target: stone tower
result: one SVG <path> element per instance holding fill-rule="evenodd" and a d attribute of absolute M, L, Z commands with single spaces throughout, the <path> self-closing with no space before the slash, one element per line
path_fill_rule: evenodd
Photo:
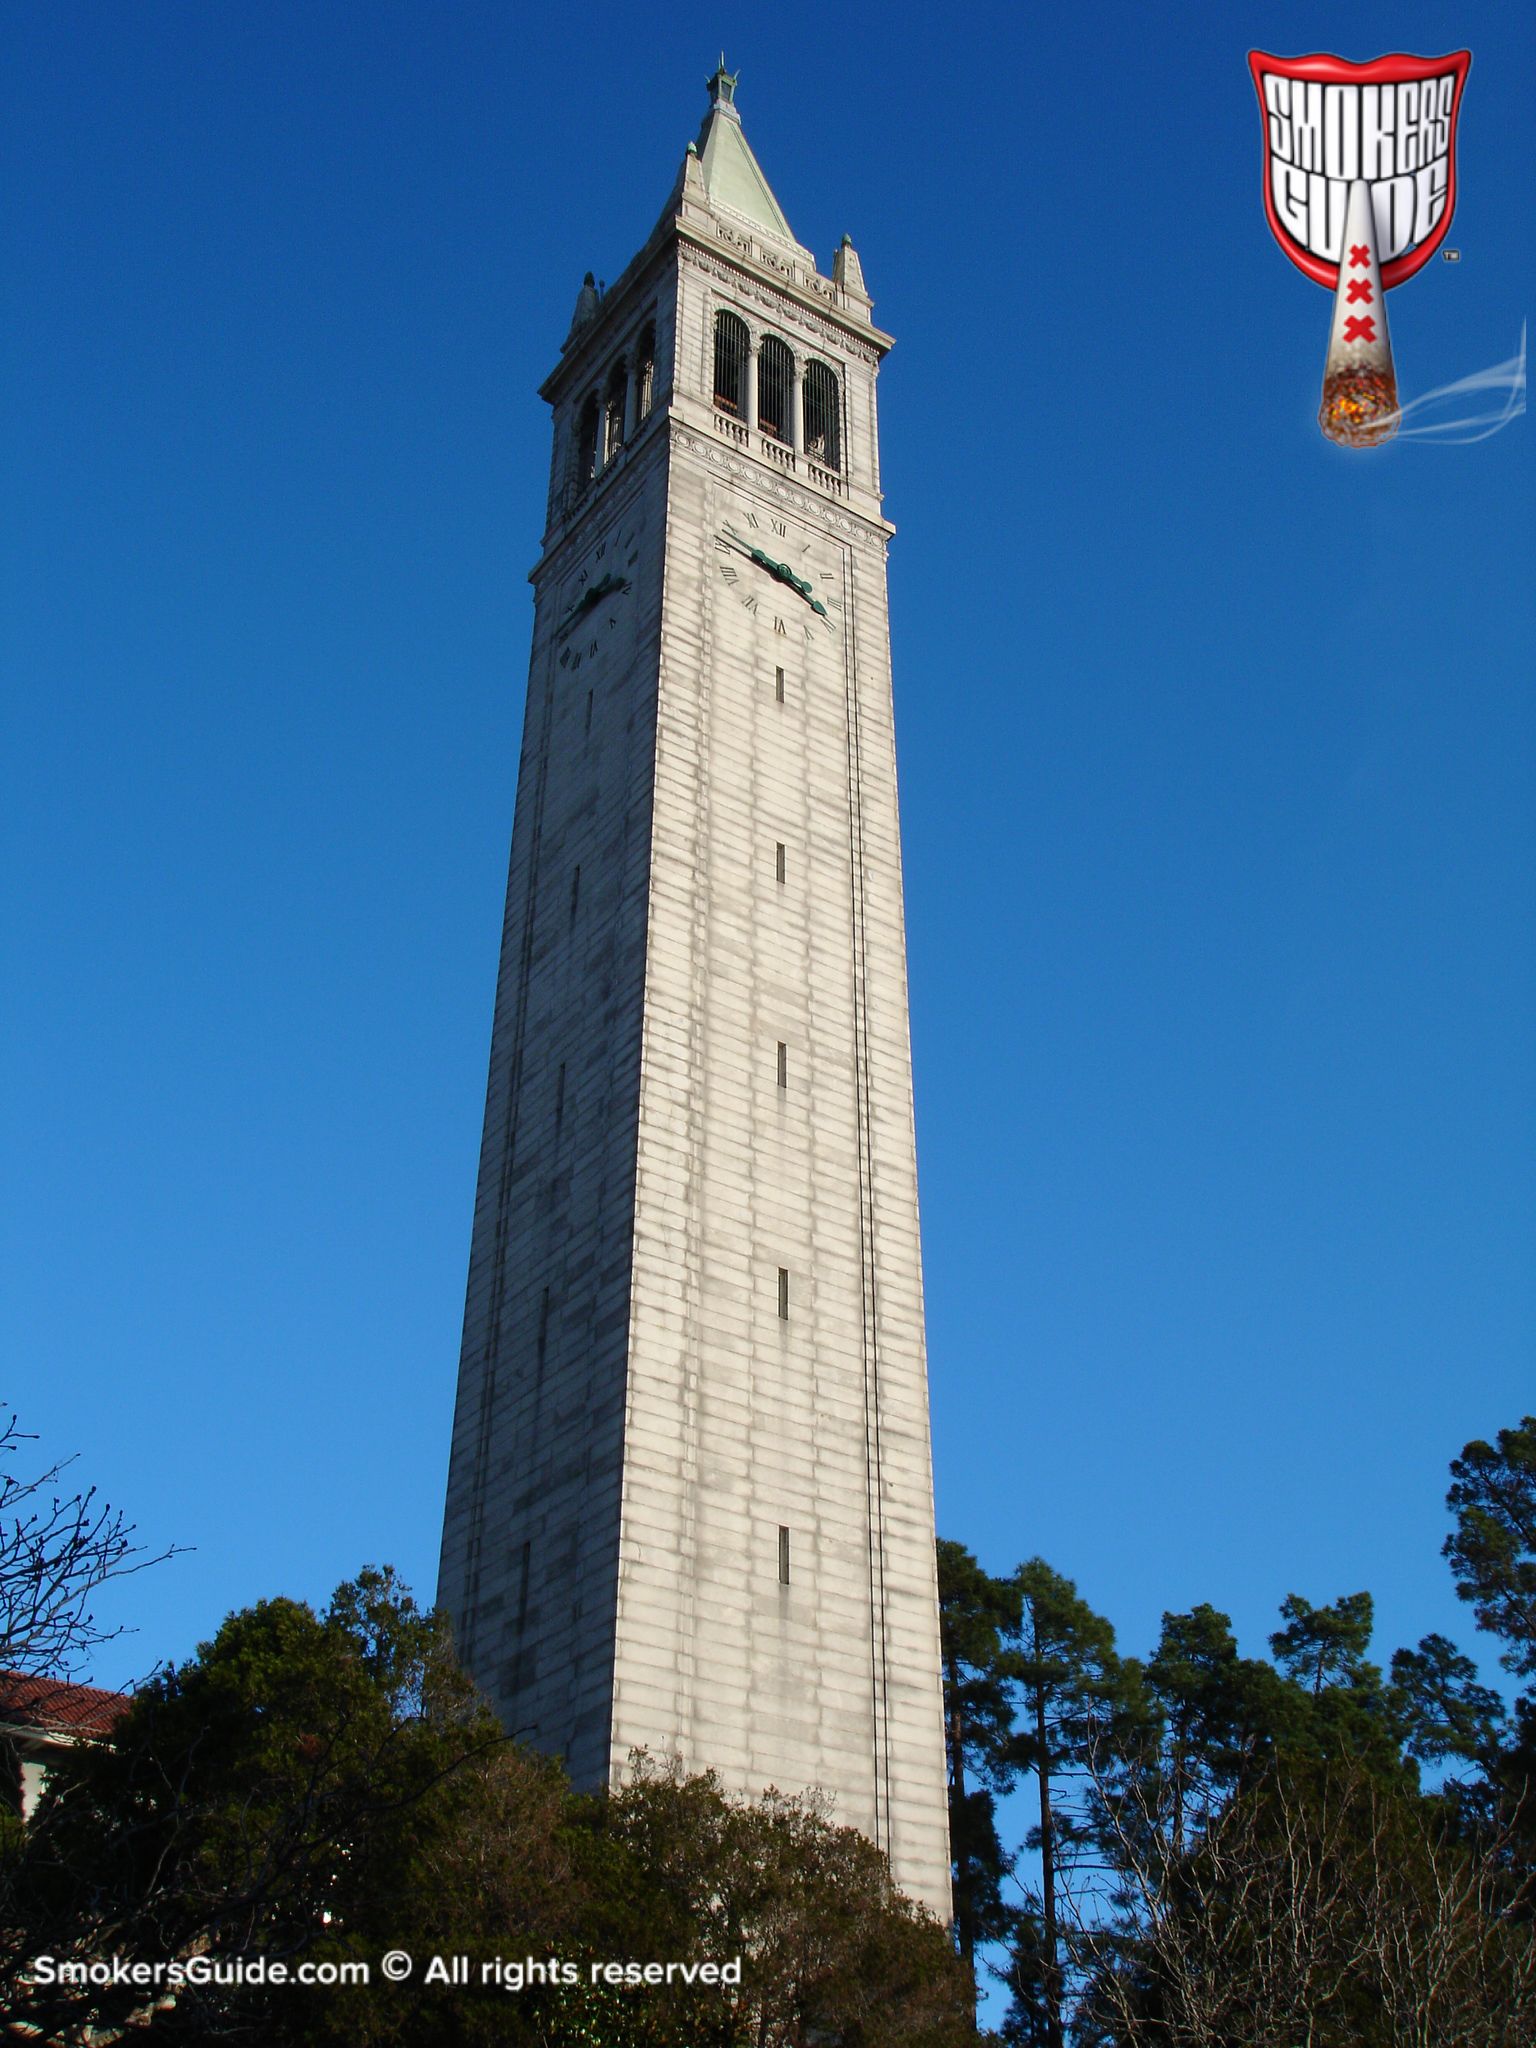
<path fill-rule="evenodd" d="M 548 521 L 540 562 L 440 1574 L 464 1659 L 516 1735 L 563 1756 L 580 1786 L 616 1781 L 635 1746 L 716 1770 L 732 1792 L 817 1788 L 889 1854 L 898 1884 L 947 1917 L 949 1875 L 931 1483 L 886 590 L 874 385 L 890 338 L 875 328 L 857 254 L 845 238 L 827 277 L 795 238 L 747 143 L 722 62 L 704 124 L 655 231 L 615 285 L 584 284 L 559 364 L 542 388 L 555 420 Z"/>

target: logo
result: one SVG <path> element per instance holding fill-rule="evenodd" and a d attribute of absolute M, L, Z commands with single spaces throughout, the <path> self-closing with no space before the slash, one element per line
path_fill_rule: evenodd
<path fill-rule="evenodd" d="M 1465 49 L 1436 59 L 1391 54 L 1360 65 L 1323 53 L 1289 60 L 1253 50 L 1248 59 L 1263 118 L 1265 208 L 1271 231 L 1293 265 L 1336 295 L 1319 421 L 1325 435 L 1346 447 L 1373 446 L 1392 437 L 1401 418 L 1384 295 L 1420 271 L 1441 247 L 1451 223 L 1457 198 L 1456 129 L 1471 55 Z"/>

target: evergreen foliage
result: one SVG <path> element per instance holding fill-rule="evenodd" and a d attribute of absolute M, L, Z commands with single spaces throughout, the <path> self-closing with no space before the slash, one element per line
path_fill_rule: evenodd
<path fill-rule="evenodd" d="M 109 1743 L 77 1749 L 53 1773 L 36 1817 L 0 1843 L 0 2006 L 31 2038 L 294 2044 L 528 2043 L 530 2048 L 784 2048 L 813 2041 L 843 2048 L 940 2048 L 972 2038 L 964 1974 L 940 1925 L 896 1891 L 880 1852 L 805 1799 L 728 1800 L 717 1782 L 639 1757 L 626 1789 L 607 1800 L 573 1796 L 557 1764 L 514 1746 L 457 1666 L 441 1619 L 422 1613 L 390 1572 L 366 1570 L 322 1612 L 279 1598 L 231 1616 L 192 1660 L 145 1685 Z M 290 1966 L 370 1964 L 367 1985 L 183 1985 L 160 1997 L 129 1985 L 45 1985 L 33 1965 L 39 1954 L 66 1961 L 164 1962 L 216 1955 Z M 739 1964 L 740 1981 L 627 1985 L 591 1981 L 592 1963 Z M 396 1948 L 417 1959 L 409 1981 L 384 1982 L 379 1959 Z M 468 1982 L 429 1978 L 431 1956 L 463 1958 Z"/>
<path fill-rule="evenodd" d="M 1163 1616 L 1159 1642 L 1145 1663 L 1119 1655 L 1111 1625 L 1040 1558 L 995 1579 L 957 1545 L 940 1545 L 954 1809 L 959 1754 L 984 1789 L 989 1861 L 977 1857 L 975 1827 L 955 1826 L 957 1940 L 964 1960 L 1004 1977 L 1013 1995 L 1000 2038 L 1015 2048 L 1423 2048 L 1527 2048 L 1536 2037 L 1536 1686 L 1508 1706 L 1452 1641 L 1435 1633 L 1393 1655 L 1388 1674 L 1372 1659 L 1373 1601 L 1363 1590 L 1319 1606 L 1295 1592 L 1283 1602 L 1269 1660 L 1241 1657 L 1228 1618 L 1207 1604 Z M 1536 1677 L 1536 1417 L 1486 1443 L 1470 1443 L 1452 1466 L 1450 1558 L 1460 1592 L 1516 1677 Z M 1014 1850 L 1003 1837 L 995 1793 L 1029 1783 L 1037 1817 Z M 991 1874 L 968 1947 L 963 1902 L 977 1891 L 979 1869 Z"/>

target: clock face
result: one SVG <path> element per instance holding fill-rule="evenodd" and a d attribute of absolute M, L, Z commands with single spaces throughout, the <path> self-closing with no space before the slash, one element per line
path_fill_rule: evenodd
<path fill-rule="evenodd" d="M 840 637 L 844 610 L 842 564 L 839 552 L 823 535 L 785 515 L 738 500 L 727 500 L 719 512 L 712 537 L 712 569 L 719 584 L 767 633 L 815 647 Z"/>
<path fill-rule="evenodd" d="M 625 629 L 633 608 L 632 579 L 640 555 L 641 519 L 630 515 L 589 547 L 561 591 L 561 607 L 554 634 L 559 668 L 569 674 L 577 672 L 626 638 Z"/>

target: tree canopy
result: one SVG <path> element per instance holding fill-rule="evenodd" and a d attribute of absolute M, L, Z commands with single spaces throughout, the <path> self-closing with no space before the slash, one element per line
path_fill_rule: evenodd
<path fill-rule="evenodd" d="M 1536 1688 L 1507 1703 L 1449 1638 L 1432 1633 L 1382 1666 L 1373 1660 L 1374 1605 L 1366 1590 L 1318 1603 L 1295 1591 L 1283 1601 L 1267 1659 L 1242 1657 L 1227 1616 L 1208 1604 L 1163 1615 L 1159 1639 L 1145 1662 L 1119 1653 L 1112 1627 L 1063 1575 L 1038 1558 L 995 1578 L 957 1544 L 940 1545 L 941 1612 L 952 1615 L 946 1649 L 951 1723 L 969 1734 L 967 1801 L 985 1804 L 981 1820 L 960 1810 L 955 1835 L 957 1905 L 986 1880 L 966 1959 L 1005 1978 L 1012 1996 L 1002 2038 L 1037 2048 L 1289 2048 L 1302 2039 L 1336 2048 L 1524 2048 L 1536 2033 Z M 1453 1461 L 1447 1557 L 1480 1626 L 1497 1637 L 1507 1672 L 1536 1676 L 1536 1418 L 1469 1446 Z M 1009 1842 L 999 1799 L 1018 1784 L 1032 1789 L 1034 1817 Z M 960 1738 L 951 1734 L 952 1806 Z"/>

